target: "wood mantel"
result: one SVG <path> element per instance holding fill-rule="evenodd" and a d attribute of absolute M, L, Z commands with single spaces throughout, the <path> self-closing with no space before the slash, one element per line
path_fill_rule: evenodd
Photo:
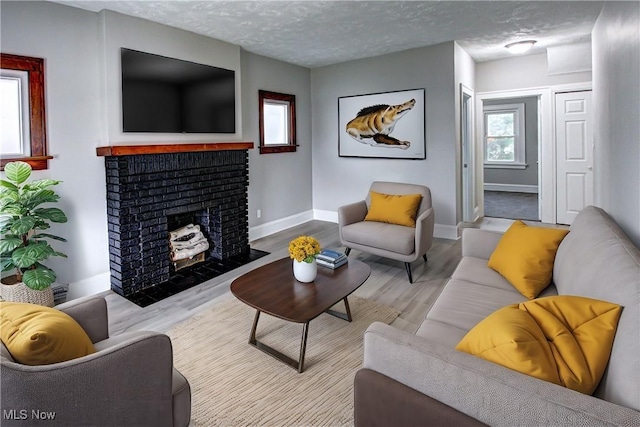
<path fill-rule="evenodd" d="M 98 156 L 121 156 L 151 154 L 178 153 L 189 152 L 219 151 L 236 150 L 245 150 L 252 149 L 254 145 L 252 142 L 223 142 L 219 143 L 201 143 L 179 144 L 136 145 L 121 145 L 97 147 L 96 151 Z"/>

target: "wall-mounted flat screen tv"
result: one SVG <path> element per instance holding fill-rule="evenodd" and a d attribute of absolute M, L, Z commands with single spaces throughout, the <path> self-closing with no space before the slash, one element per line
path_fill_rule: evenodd
<path fill-rule="evenodd" d="M 121 52 L 123 132 L 186 133 L 235 133 L 235 72 L 231 70 L 200 64 L 122 48 Z"/>

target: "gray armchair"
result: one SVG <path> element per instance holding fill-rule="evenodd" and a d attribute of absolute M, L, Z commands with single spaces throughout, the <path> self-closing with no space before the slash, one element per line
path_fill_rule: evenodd
<path fill-rule="evenodd" d="M 346 247 L 345 253 L 349 255 L 350 250 L 353 249 L 404 262 L 409 281 L 413 283 L 410 263 L 421 257 L 427 262 L 426 252 L 431 248 L 433 240 L 434 218 L 430 189 L 422 185 L 388 182 L 373 182 L 369 190 L 379 193 L 396 195 L 421 194 L 422 199 L 417 211 L 415 228 L 400 225 L 369 221 L 364 221 L 370 206 L 370 191 L 367 195 L 366 199 L 358 202 L 343 206 L 338 209 L 339 225 L 339 233 L 341 244 Z"/>
<path fill-rule="evenodd" d="M 173 366 L 172 346 L 168 336 L 153 332 L 129 332 L 109 338 L 106 301 L 101 296 L 74 301 L 56 307 L 74 318 L 85 330 L 96 348 L 96 353 L 62 363 L 38 366 L 23 365 L 15 362 L 4 345 L 0 343 L 1 404 L 3 413 L 2 426 L 46 425 L 56 426 L 188 426 L 191 413 L 191 396 L 189 383 Z M 53 418 L 38 422 L 33 411 L 54 414 Z"/>

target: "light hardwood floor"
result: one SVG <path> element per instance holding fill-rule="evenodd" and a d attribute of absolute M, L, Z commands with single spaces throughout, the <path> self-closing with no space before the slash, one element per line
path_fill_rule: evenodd
<path fill-rule="evenodd" d="M 252 248 L 270 252 L 270 254 L 237 269 L 147 307 L 141 308 L 111 291 L 104 292 L 109 312 L 110 333 L 114 335 L 124 331 L 141 330 L 152 330 L 160 332 L 167 332 L 175 325 L 232 298 L 229 288 L 232 281 L 241 274 L 288 255 L 287 249 L 289 241 L 300 235 L 311 235 L 318 239 L 323 247 L 340 248 L 337 224 L 314 220 L 255 241 L 251 242 Z M 372 270 L 371 277 L 353 294 L 360 297 L 368 298 L 395 309 L 402 313 L 391 325 L 406 331 L 415 332 L 461 258 L 461 240 L 436 239 L 428 254 L 429 262 L 425 264 L 421 259 L 412 263 L 414 283 L 409 284 L 403 263 L 353 250 L 350 255 L 370 265 Z"/>

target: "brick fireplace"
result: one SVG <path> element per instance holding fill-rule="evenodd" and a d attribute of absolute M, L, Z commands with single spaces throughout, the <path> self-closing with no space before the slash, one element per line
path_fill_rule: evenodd
<path fill-rule="evenodd" d="M 105 156 L 110 267 L 112 290 L 125 297 L 169 281 L 176 273 L 169 253 L 168 232 L 188 224 L 198 224 L 209 243 L 209 248 L 205 253 L 206 260 L 223 260 L 249 252 L 247 203 L 248 173 L 248 149 L 253 147 L 253 143 L 218 143 L 214 144 L 195 144 L 99 147 L 98 155 Z"/>

